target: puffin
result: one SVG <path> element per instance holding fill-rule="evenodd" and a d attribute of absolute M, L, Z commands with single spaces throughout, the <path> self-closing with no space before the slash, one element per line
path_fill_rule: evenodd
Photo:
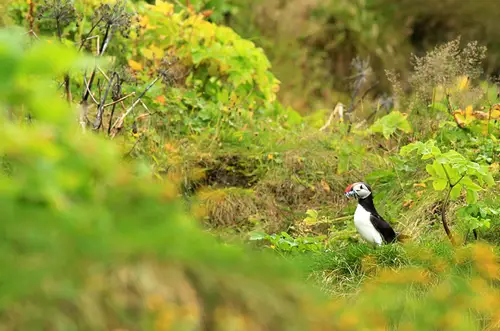
<path fill-rule="evenodd" d="M 358 198 L 358 204 L 354 214 L 354 224 L 361 237 L 367 242 L 373 246 L 378 246 L 395 242 L 398 238 L 398 234 L 394 230 L 389 223 L 385 221 L 381 215 L 377 211 L 374 205 L 371 186 L 364 182 L 357 182 L 346 187 L 344 194 L 348 199 L 354 197 Z"/>

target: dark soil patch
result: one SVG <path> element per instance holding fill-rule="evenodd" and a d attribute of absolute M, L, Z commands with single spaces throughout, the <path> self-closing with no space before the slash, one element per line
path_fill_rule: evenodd
<path fill-rule="evenodd" d="M 259 170 L 255 161 L 242 158 L 236 155 L 227 155 L 207 162 L 203 161 L 199 164 L 206 169 L 204 182 L 203 184 L 212 187 L 220 188 L 225 187 L 230 187 L 251 188 L 256 184 L 260 177 L 258 176 Z"/>

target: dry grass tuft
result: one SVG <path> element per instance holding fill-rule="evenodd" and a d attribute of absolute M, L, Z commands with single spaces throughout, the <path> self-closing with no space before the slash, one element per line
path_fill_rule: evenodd
<path fill-rule="evenodd" d="M 256 202 L 254 190 L 232 187 L 217 189 L 203 188 L 197 194 L 197 198 L 200 202 L 206 212 L 206 218 L 208 225 L 216 227 L 231 227 L 235 226 L 242 227 L 253 216 L 257 215 L 259 211 Z"/>

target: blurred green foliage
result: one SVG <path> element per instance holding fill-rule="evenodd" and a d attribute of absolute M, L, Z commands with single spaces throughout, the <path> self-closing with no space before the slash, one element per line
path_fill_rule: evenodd
<path fill-rule="evenodd" d="M 4 269 L 1 276 L 0 329 L 23 330 L 46 328 L 61 330 L 104 330 L 111 326 L 125 328 L 152 327 L 157 318 L 148 307 L 148 299 L 162 293 L 154 283 L 143 284 L 143 273 L 153 273 L 167 265 L 173 266 L 196 290 L 207 315 L 219 305 L 243 301 L 250 314 L 257 313 L 264 323 L 293 324 L 289 318 L 258 313 L 248 299 L 260 301 L 263 297 L 246 298 L 249 292 L 234 287 L 216 295 L 207 281 L 228 281 L 233 277 L 247 277 L 256 284 L 248 287 L 252 289 L 278 281 L 284 285 L 287 278 L 293 279 L 298 272 L 267 254 L 251 253 L 238 247 L 225 247 L 216 243 L 213 238 L 203 233 L 183 209 L 174 186 L 168 182 L 156 183 L 151 176 L 140 172 L 140 164 L 123 164 L 117 145 L 98 136 L 80 133 L 71 108 L 58 95 L 53 77 L 78 64 L 76 55 L 43 39 L 28 48 L 28 37 L 22 30 L 1 30 L 2 62 L 10 61 L 10 66 L 1 68 L 4 86 L 0 99 L 2 122 L 0 150 L 2 165 L 0 185 L 2 219 L 0 260 Z M 9 113 L 32 114 L 33 120 L 20 125 L 17 120 L 9 119 Z M 44 96 L 41 100 L 38 92 L 23 85 L 29 77 L 32 87 L 43 87 Z M 271 296 L 266 301 L 272 306 L 276 300 Z M 179 284 L 178 278 L 171 285 L 174 290 Z M 260 292 L 270 293 L 271 288 Z M 131 275 L 123 279 L 123 273 Z M 265 267 L 266 273 L 258 272 Z"/>

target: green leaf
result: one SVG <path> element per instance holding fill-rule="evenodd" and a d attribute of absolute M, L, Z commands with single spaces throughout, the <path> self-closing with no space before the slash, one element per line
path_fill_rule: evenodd
<path fill-rule="evenodd" d="M 453 165 L 458 164 L 462 164 L 464 165 L 468 163 L 469 162 L 463 155 L 459 153 L 454 150 L 451 150 L 441 155 L 447 162 L 452 164 Z"/>
<path fill-rule="evenodd" d="M 423 154 L 422 158 L 420 159 L 425 160 L 433 158 L 433 154 L 431 153 L 426 153 L 428 154 Z"/>
<path fill-rule="evenodd" d="M 439 178 L 447 179 L 447 176 L 442 164 L 440 164 L 436 161 L 434 161 L 432 165 L 433 168 L 436 174 L 435 176 Z"/>
<path fill-rule="evenodd" d="M 478 193 L 475 191 L 468 189 L 467 190 L 466 200 L 468 204 L 472 204 L 477 202 L 478 198 Z"/>
<path fill-rule="evenodd" d="M 450 197 L 452 200 L 456 200 L 460 195 L 462 189 L 462 185 L 460 184 L 456 184 L 452 189 L 450 193 Z"/>
<path fill-rule="evenodd" d="M 435 102 L 430 105 L 430 107 L 436 110 L 447 113 L 448 112 L 448 108 L 446 104 L 439 102 Z"/>
<path fill-rule="evenodd" d="M 454 168 L 450 168 L 450 167 L 445 165 L 445 167 L 447 170 L 448 174 L 450 178 L 451 183 L 456 184 L 461 180 L 462 176 L 461 177 L 461 172 L 457 171 L 459 170 Z"/>
<path fill-rule="evenodd" d="M 303 121 L 301 114 L 291 109 L 288 109 L 287 114 L 287 124 L 291 126 L 294 126 L 302 123 Z"/>
<path fill-rule="evenodd" d="M 410 124 L 406 118 L 406 115 L 398 111 L 393 111 L 387 115 L 386 115 L 379 119 L 370 127 L 369 131 L 376 133 L 383 133 L 384 138 L 388 139 L 398 130 L 403 132 L 408 133 L 412 131 Z"/>
<path fill-rule="evenodd" d="M 420 151 L 423 147 L 423 143 L 419 141 L 412 143 L 402 147 L 400 151 L 400 155 L 402 156 L 406 156 L 417 150 L 418 153 L 420 153 Z"/>
<path fill-rule="evenodd" d="M 266 239 L 269 237 L 267 233 L 256 231 L 252 231 L 249 236 L 249 240 L 254 241 Z"/>
<path fill-rule="evenodd" d="M 427 164 L 426 166 L 426 170 L 431 176 L 436 177 L 438 176 L 433 164 Z"/>
<path fill-rule="evenodd" d="M 492 174 L 490 173 L 487 174 L 487 175 L 483 177 L 483 178 L 488 186 L 493 186 L 495 185 L 495 181 Z"/>
<path fill-rule="evenodd" d="M 441 191 L 445 189 L 447 185 L 448 184 L 446 179 L 442 179 L 438 178 L 440 179 L 435 179 L 433 182 L 433 186 L 436 191 Z"/>
<path fill-rule="evenodd" d="M 466 187 L 466 188 L 474 191 L 478 191 L 482 190 L 482 187 L 473 182 L 471 178 L 469 176 L 465 176 L 461 181 L 460 183 Z"/>
<path fill-rule="evenodd" d="M 436 146 L 432 146 L 431 151 L 433 155 L 433 156 L 437 156 L 441 154 L 441 150 Z"/>

